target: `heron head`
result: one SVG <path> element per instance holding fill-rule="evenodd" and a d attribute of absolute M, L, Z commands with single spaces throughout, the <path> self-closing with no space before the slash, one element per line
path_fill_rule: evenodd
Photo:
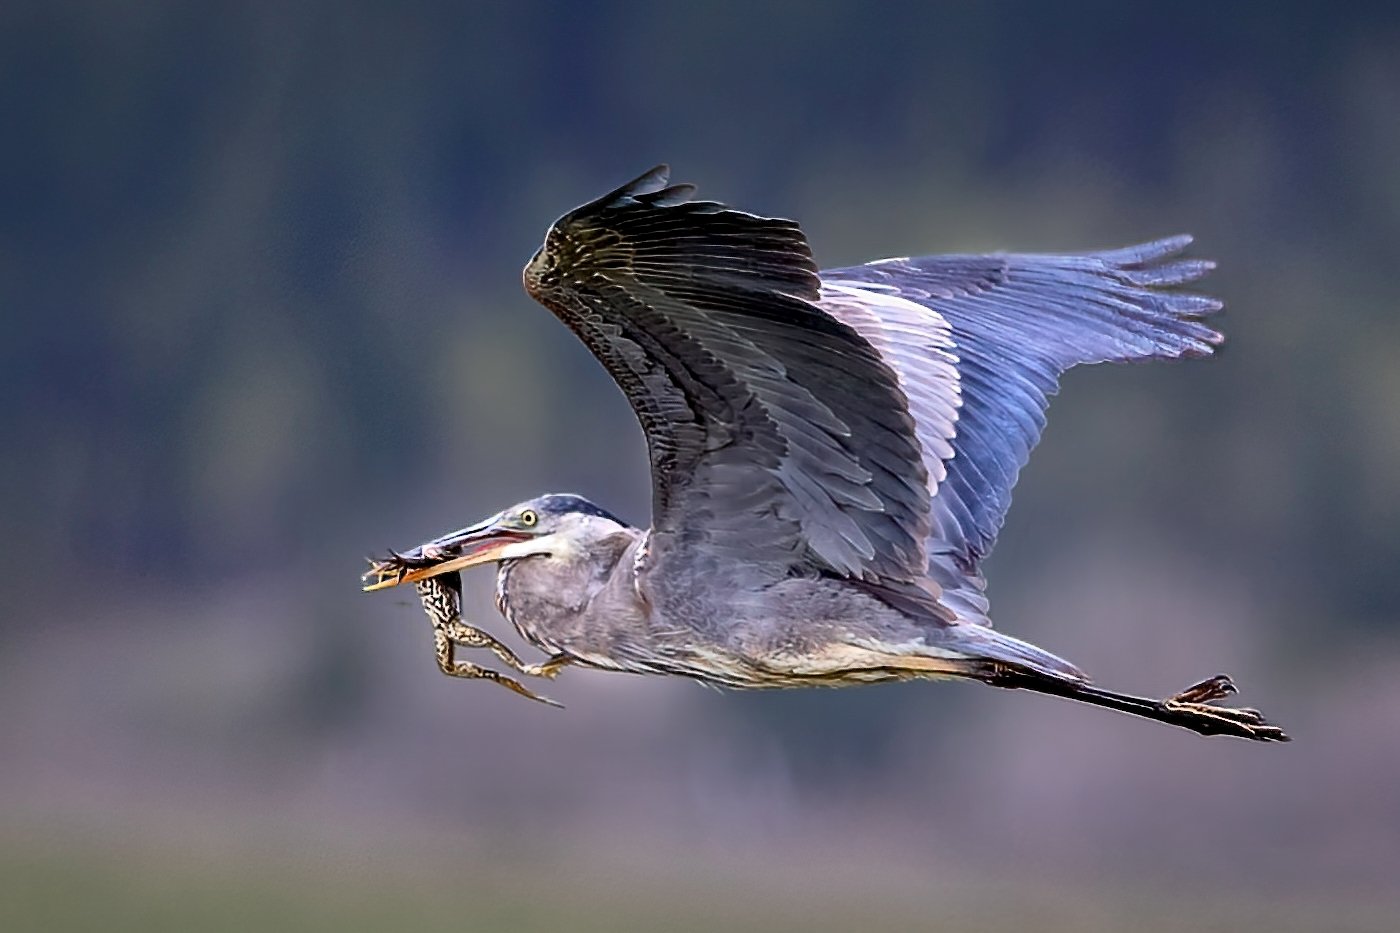
<path fill-rule="evenodd" d="M 625 527 L 622 522 L 582 497 L 570 494 L 547 494 L 511 507 L 484 520 L 401 553 L 391 551 L 387 558 L 370 560 L 371 567 L 363 576 L 365 592 L 419 580 L 485 563 L 548 555 L 565 556 L 575 553 L 592 537 L 600 521 L 614 527 Z"/>

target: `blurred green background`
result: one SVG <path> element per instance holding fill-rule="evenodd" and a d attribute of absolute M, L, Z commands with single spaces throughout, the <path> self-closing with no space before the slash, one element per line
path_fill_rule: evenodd
<path fill-rule="evenodd" d="M 531 929 L 1400 930 L 1400 110 L 1400 12 L 1394 4 L 854 3 L 695 4 L 11 3 L 0 4 L 0 520 L 0 929 Z M 650 499 L 640 433 L 617 389 L 569 333 L 519 291 L 518 271 L 556 215 L 663 160 L 709 197 L 802 221 L 823 266 L 933 251 L 1091 249 L 1188 231 L 1220 266 L 1207 288 L 1228 303 L 1226 349 L 1210 363 L 1077 370 L 1068 377 L 989 569 L 998 624 L 1077 661 L 1106 685 L 1158 695 L 1224 669 L 1297 739 L 1283 748 L 1210 740 L 1029 695 L 931 685 L 753 696 L 581 671 L 551 686 L 566 713 L 437 674 L 420 612 L 408 596 L 357 593 L 363 554 L 414 543 L 545 490 L 575 490 L 641 524 Z M 468 579 L 470 613 L 501 630 L 484 572 Z"/>

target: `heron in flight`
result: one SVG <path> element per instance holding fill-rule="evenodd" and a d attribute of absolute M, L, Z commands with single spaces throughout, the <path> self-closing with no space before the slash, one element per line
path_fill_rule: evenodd
<path fill-rule="evenodd" d="M 1188 235 L 1096 254 L 958 255 L 899 258 L 819 272 L 800 226 L 693 198 L 693 185 L 671 185 L 662 166 L 558 219 L 523 272 L 525 289 L 579 336 L 624 391 L 644 430 L 652 471 L 652 527 L 636 529 L 577 495 L 543 495 L 408 551 L 370 562 L 365 590 L 414 582 L 434 623 L 439 663 L 451 675 L 490 678 L 530 697 L 536 694 L 506 675 L 456 657 L 457 647 L 486 648 L 519 674 L 552 677 L 568 665 L 638 673 L 680 675 L 731 688 L 837 686 L 917 679 L 959 679 L 1059 696 L 1210 734 L 1280 742 L 1288 737 L 1256 710 L 1219 705 L 1235 686 L 1221 674 L 1162 701 L 1101 689 L 1069 661 L 992 627 L 981 564 L 994 546 L 1019 472 L 1041 435 L 1045 410 L 1062 372 L 1077 364 L 1209 356 L 1224 338 L 1201 320 L 1222 307 L 1214 298 L 1175 290 L 1202 277 L 1213 264 L 1181 257 Z M 549 654 L 541 664 L 526 664 L 497 639 L 460 621 L 460 570 L 495 561 L 498 608 L 526 640 Z"/>

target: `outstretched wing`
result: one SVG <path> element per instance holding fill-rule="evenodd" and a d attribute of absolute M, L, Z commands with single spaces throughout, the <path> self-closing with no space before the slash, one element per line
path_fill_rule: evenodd
<path fill-rule="evenodd" d="M 754 216 L 711 202 L 691 200 L 692 186 L 668 186 L 665 166 L 560 218 L 524 272 L 525 289 L 579 335 L 623 389 L 645 430 L 653 470 L 653 532 L 716 557 L 781 570 L 805 566 L 873 582 L 923 579 L 929 526 L 929 482 L 915 428 L 895 374 L 865 338 L 815 305 L 820 285 L 805 237 L 795 222 Z"/>
<path fill-rule="evenodd" d="M 1181 236 L 1119 250 L 1079 255 L 958 255 L 886 260 L 822 273 L 824 295 L 841 296 L 829 310 L 875 341 L 894 342 L 895 352 L 883 351 L 912 399 L 952 400 L 958 405 L 950 449 L 924 441 L 925 460 L 942 458 L 946 472 L 932 501 L 932 536 L 927 546 L 930 576 L 944 587 L 944 600 L 964 617 L 985 617 L 987 606 L 979 563 L 991 550 L 1008 509 L 1017 476 L 1041 436 L 1049 397 L 1057 391 L 1059 375 L 1074 365 L 1209 355 L 1224 338 L 1199 319 L 1221 309 L 1221 303 L 1211 297 L 1168 290 L 1195 281 L 1214 267 L 1209 261 L 1178 258 L 1192 238 Z M 946 412 L 927 419 L 914 404 L 920 438 L 945 432 Z M 956 359 L 957 382 L 951 385 L 946 375 L 948 353 Z M 841 311 L 858 300 L 866 318 Z M 927 310 L 924 315 L 910 314 L 910 304 Z"/>

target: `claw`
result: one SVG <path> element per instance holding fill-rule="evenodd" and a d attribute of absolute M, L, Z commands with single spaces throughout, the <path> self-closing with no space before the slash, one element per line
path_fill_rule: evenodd
<path fill-rule="evenodd" d="M 1239 691 L 1228 675 L 1220 674 L 1206 680 L 1188 687 L 1167 700 L 1168 703 L 1192 704 L 1201 704 L 1225 698 Z"/>

